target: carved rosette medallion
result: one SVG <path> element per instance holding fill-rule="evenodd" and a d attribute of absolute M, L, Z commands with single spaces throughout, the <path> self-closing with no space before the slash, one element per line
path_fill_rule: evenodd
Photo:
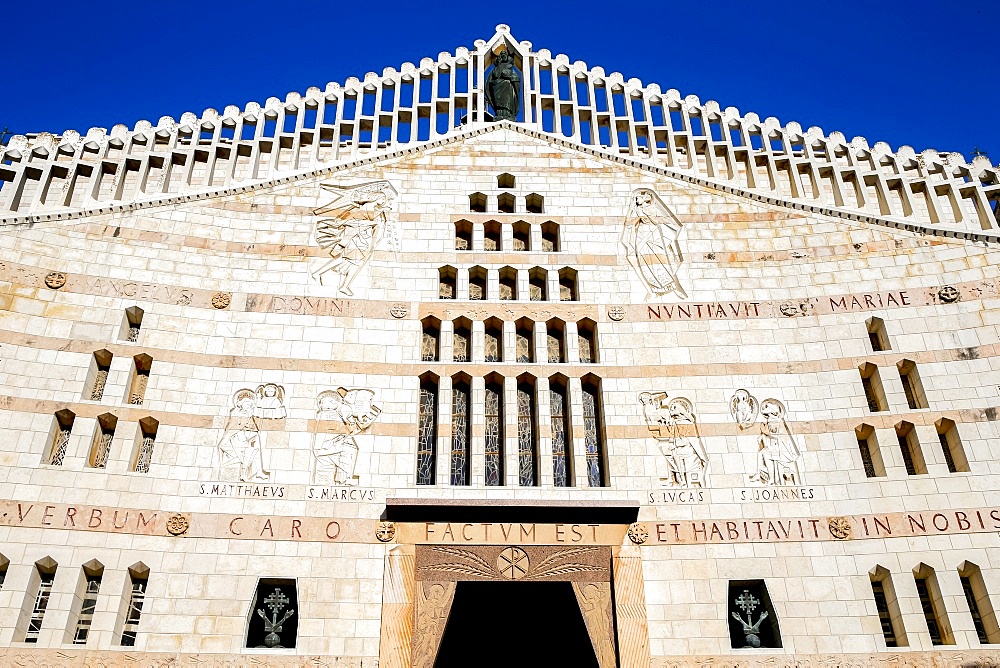
<path fill-rule="evenodd" d="M 610 319 L 617 322 L 623 320 L 626 314 L 625 308 L 621 306 L 613 306 L 608 309 L 607 313 Z"/>
<path fill-rule="evenodd" d="M 840 516 L 842 517 L 830 517 L 828 520 L 828 524 L 830 533 L 836 540 L 844 540 L 851 537 L 851 526 L 849 518 Z"/>
<path fill-rule="evenodd" d="M 376 538 L 381 542 L 386 543 L 392 541 L 397 531 L 393 522 L 380 522 L 375 533 Z"/>
<path fill-rule="evenodd" d="M 402 303 L 396 303 L 391 306 L 390 311 L 391 316 L 397 319 L 405 318 L 409 312 L 407 305 Z"/>
<path fill-rule="evenodd" d="M 530 566 L 528 555 L 524 550 L 518 547 L 507 547 L 501 551 L 497 559 L 497 569 L 503 579 L 514 580 L 523 578 L 527 573 Z"/>
<path fill-rule="evenodd" d="M 47 287 L 54 290 L 57 290 L 61 288 L 65 285 L 67 278 L 66 274 L 62 272 L 50 272 L 45 277 L 44 282 Z"/>
<path fill-rule="evenodd" d="M 961 295 L 958 289 L 953 286 L 947 285 L 940 288 L 938 296 L 942 303 L 953 303 L 959 300 Z"/>
<path fill-rule="evenodd" d="M 649 535 L 647 528 L 643 523 L 636 522 L 631 524 L 628 530 L 628 537 L 634 544 L 641 545 L 645 543 L 648 539 Z"/>
<path fill-rule="evenodd" d="M 231 302 L 231 294 L 224 292 L 217 292 L 213 294 L 211 301 L 213 307 L 220 310 L 228 308 Z"/>
<path fill-rule="evenodd" d="M 188 518 L 181 514 L 175 513 L 168 518 L 166 524 L 166 528 L 169 533 L 174 536 L 184 535 L 188 531 L 190 524 Z"/>

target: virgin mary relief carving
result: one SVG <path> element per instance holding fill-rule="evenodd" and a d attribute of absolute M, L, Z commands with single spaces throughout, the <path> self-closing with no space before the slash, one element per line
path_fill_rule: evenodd
<path fill-rule="evenodd" d="M 398 260 L 400 242 L 398 229 L 389 216 L 397 192 L 388 181 L 373 181 L 351 186 L 324 184 L 320 187 L 334 194 L 334 199 L 313 213 L 322 217 L 317 221 L 315 233 L 317 244 L 329 253 L 331 259 L 311 273 L 323 285 L 323 277 L 330 271 L 338 277 L 337 293 L 348 297 L 354 295 L 351 286 L 368 264 L 382 239 L 387 237 Z"/>
<path fill-rule="evenodd" d="M 678 240 L 683 225 L 653 190 L 640 187 L 630 195 L 628 209 L 620 237 L 620 243 L 626 260 L 647 291 L 646 299 L 673 294 L 685 299 L 687 295 L 677 276 L 684 258 Z"/>

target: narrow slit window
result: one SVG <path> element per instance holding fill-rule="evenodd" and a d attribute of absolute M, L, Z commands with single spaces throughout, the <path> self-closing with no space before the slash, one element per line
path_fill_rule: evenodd
<path fill-rule="evenodd" d="M 456 299 L 457 294 L 456 285 L 456 269 L 450 267 L 443 267 L 439 269 L 439 286 L 438 295 L 439 299 Z"/>
<path fill-rule="evenodd" d="M 583 414 L 588 486 L 597 487 L 607 486 L 607 480 L 604 437 L 602 419 L 602 406 L 599 381 L 592 378 L 585 378 L 582 384 L 583 394 Z"/>
<path fill-rule="evenodd" d="M 139 420 L 139 428 L 137 436 L 137 446 L 132 471 L 139 473 L 148 473 L 151 465 L 159 422 L 150 416 Z"/>
<path fill-rule="evenodd" d="M 38 641 L 54 584 L 54 579 L 58 564 L 48 556 L 34 563 L 35 568 L 30 581 L 25 603 L 22 607 L 20 618 L 17 625 L 22 642 L 36 644 Z"/>
<path fill-rule="evenodd" d="M 486 379 L 485 390 L 485 429 L 484 434 L 485 456 L 485 485 L 490 486 L 499 486 L 504 484 L 504 399 L 503 378 L 494 376 Z"/>
<path fill-rule="evenodd" d="M 461 220 L 455 223 L 455 250 L 460 251 L 472 250 L 472 225 L 469 221 Z"/>
<path fill-rule="evenodd" d="M 110 351 L 103 349 L 93 353 L 90 373 L 88 375 L 88 380 L 84 394 L 84 398 L 97 401 L 102 399 L 106 387 L 113 355 Z"/>
<path fill-rule="evenodd" d="M 511 267 L 503 267 L 499 273 L 499 296 L 500 300 L 517 300 L 517 271 Z"/>
<path fill-rule="evenodd" d="M 132 378 L 126 400 L 129 405 L 142 405 L 144 401 L 150 375 L 153 360 L 149 355 L 141 354 L 133 358 Z"/>
<path fill-rule="evenodd" d="M 102 469 L 106 468 L 110 455 L 114 435 L 117 423 L 117 417 L 109 413 L 98 416 L 88 462 L 89 467 Z"/>
<path fill-rule="evenodd" d="M 968 472 L 970 468 L 956 425 L 951 419 L 943 418 L 936 423 L 939 441 L 946 464 L 950 473 Z"/>
<path fill-rule="evenodd" d="M 529 270 L 529 299 L 532 301 L 546 301 L 548 292 L 547 287 L 547 271 L 537 267 Z"/>
<path fill-rule="evenodd" d="M 863 424 L 856 428 L 856 434 L 859 451 L 865 473 L 868 478 L 885 476 L 886 474 L 883 461 L 874 429 L 871 425 Z"/>
<path fill-rule="evenodd" d="M 472 357 L 471 344 L 472 346 L 471 322 L 463 318 L 461 318 L 453 322 L 453 349 L 452 360 L 455 362 L 470 362 Z"/>
<path fill-rule="evenodd" d="M 58 410 L 54 415 L 53 431 L 50 440 L 50 447 L 45 461 L 49 464 L 55 466 L 63 466 L 71 437 L 72 428 L 75 421 L 75 414 L 71 411 L 67 409 Z"/>
<path fill-rule="evenodd" d="M 484 358 L 485 362 L 503 362 L 503 323 L 496 319 L 491 318 L 484 323 Z"/>
<path fill-rule="evenodd" d="M 469 484 L 469 467 L 470 419 L 470 402 L 471 388 L 469 380 L 462 376 L 457 376 L 452 379 L 452 408 L 451 417 L 452 436 L 450 480 L 451 484 L 461 486 Z"/>
<path fill-rule="evenodd" d="M 891 349 L 884 322 L 881 318 L 873 317 L 868 319 L 866 325 L 869 339 L 873 352 L 877 352 L 886 351 Z"/>
<path fill-rule="evenodd" d="M 560 252 L 559 228 L 558 224 L 548 221 L 541 226 L 542 236 L 542 252 Z"/>
<path fill-rule="evenodd" d="M 547 360 L 549 364 L 561 363 L 565 362 L 564 326 L 561 321 L 555 319 L 546 323 L 546 340 Z"/>
<path fill-rule="evenodd" d="M 416 483 L 420 485 L 433 485 L 435 481 L 435 471 L 437 428 L 437 408 L 438 384 L 435 377 L 428 375 L 420 379 L 418 414 L 417 460 Z"/>
<path fill-rule="evenodd" d="M 484 224 L 484 231 L 483 250 L 488 251 L 498 251 L 502 250 L 502 242 L 501 225 L 496 221 L 489 221 Z"/>
<path fill-rule="evenodd" d="M 523 319 L 516 324 L 515 335 L 515 344 L 516 362 L 521 363 L 532 363 L 534 360 L 534 323 L 528 319 Z"/>
<path fill-rule="evenodd" d="M 474 267 L 469 270 L 469 300 L 484 300 L 488 299 L 487 284 L 487 273 L 485 269 L 481 267 Z"/>
<path fill-rule="evenodd" d="M 596 323 L 588 319 L 577 322 L 578 353 L 580 363 L 597 363 L 597 348 Z"/>
<path fill-rule="evenodd" d="M 77 645 L 85 645 L 88 640 L 102 582 L 104 566 L 98 562 L 92 561 L 84 565 L 79 587 L 83 591 L 78 591 L 78 604 L 76 621 L 71 642 Z"/>
<path fill-rule="evenodd" d="M 910 360 L 903 360 L 896 365 L 898 369 L 905 396 L 907 401 L 908 407 L 912 410 L 927 408 L 928 405 L 915 363 Z"/>
<path fill-rule="evenodd" d="M 559 301 L 577 301 L 579 298 L 578 294 L 577 273 L 574 269 L 567 268 L 559 270 Z"/>
<path fill-rule="evenodd" d="M 873 596 L 884 640 L 887 647 L 899 647 L 907 645 L 906 638 L 902 623 L 902 617 L 892 583 L 891 575 L 888 570 L 881 566 L 877 566 L 869 573 Z"/>
<path fill-rule="evenodd" d="M 549 392 L 551 419 L 551 440 L 553 467 L 554 487 L 567 487 L 573 485 L 572 459 L 572 452 L 570 434 L 570 420 L 567 387 L 565 380 L 560 377 L 552 377 L 549 381 L 550 394 Z"/>
<path fill-rule="evenodd" d="M 537 433 L 535 391 L 534 380 L 526 377 L 519 380 L 517 384 L 518 434 L 518 453 L 519 473 L 518 478 L 520 486 L 537 486 Z"/>
<path fill-rule="evenodd" d="M 916 436 L 916 432 L 912 424 L 907 422 L 903 422 L 896 426 L 897 440 L 906 471 L 908 475 L 921 475 L 927 473 L 925 461 L 923 457 L 921 448 Z"/>
<path fill-rule="evenodd" d="M 440 322 L 437 318 L 429 317 L 422 320 L 421 357 L 421 361 L 439 361 L 440 353 Z"/>
<path fill-rule="evenodd" d="M 871 412 L 881 412 L 887 410 L 887 404 L 883 387 L 880 378 L 877 366 L 871 363 L 865 363 L 859 368 L 863 387 L 867 403 L 868 410 Z"/>
<path fill-rule="evenodd" d="M 522 220 L 513 224 L 513 250 L 522 252 L 531 250 L 530 231 L 530 226 Z"/>
<path fill-rule="evenodd" d="M 932 644 L 936 646 L 955 644 L 934 569 L 922 563 L 914 572 L 914 577 L 920 605 L 925 620 Z"/>
<path fill-rule="evenodd" d="M 983 644 L 995 644 L 1000 643 L 1000 626 L 985 585 L 985 581 L 979 566 L 966 560 L 960 566 L 958 570 L 963 591 L 973 622 L 979 642 Z"/>

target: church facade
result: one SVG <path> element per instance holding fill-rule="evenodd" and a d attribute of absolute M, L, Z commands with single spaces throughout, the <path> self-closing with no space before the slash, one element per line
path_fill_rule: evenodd
<path fill-rule="evenodd" d="M 985 158 L 885 146 L 701 101 L 517 41 L 503 25 L 474 46 L 280 99 L 114 128 L 14 137 L 0 152 L 0 459 L 0 662 L 8 665 L 437 666 L 502 664 L 649 667 L 712 665 L 991 665 L 1000 662 L 1000 374 L 1000 170 Z"/>

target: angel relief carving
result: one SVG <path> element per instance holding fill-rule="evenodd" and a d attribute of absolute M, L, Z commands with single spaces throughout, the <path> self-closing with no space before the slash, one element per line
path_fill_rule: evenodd
<path fill-rule="evenodd" d="M 643 392 L 638 396 L 649 431 L 659 443 L 669 465 L 669 476 L 663 479 L 663 484 L 674 487 L 707 487 L 707 478 L 708 458 L 701 439 L 693 406 L 690 400 L 680 397 L 669 400 L 666 392 Z"/>
<path fill-rule="evenodd" d="M 730 401 L 730 412 L 741 430 L 749 428 L 760 419 L 760 433 L 757 439 L 756 471 L 749 476 L 750 480 L 763 485 L 784 486 L 803 485 L 799 464 L 802 452 L 786 420 L 787 409 L 780 400 L 773 398 L 764 399 L 760 402 L 744 388 L 736 391 Z"/>
<path fill-rule="evenodd" d="M 358 485 L 358 478 L 354 474 L 359 448 L 356 437 L 367 431 L 381 413 L 381 408 L 374 403 L 374 391 L 367 389 L 350 389 L 340 388 L 335 391 L 323 391 L 317 398 L 316 432 L 313 449 L 314 459 L 313 483 L 317 485 Z M 322 425 L 338 425 L 348 428 L 346 433 L 332 429 L 324 429 Z"/>
<path fill-rule="evenodd" d="M 632 192 L 620 237 L 620 241 L 626 260 L 647 290 L 646 299 L 650 299 L 654 295 L 658 297 L 673 293 L 684 299 L 687 295 L 678 278 L 678 273 L 684 258 L 678 240 L 683 225 L 653 190 L 641 188 Z"/>
<path fill-rule="evenodd" d="M 267 482 L 271 474 L 265 469 L 263 436 L 258 420 L 265 419 L 282 419 L 287 415 L 283 404 L 284 392 L 283 387 L 270 383 L 259 386 L 255 391 L 244 387 L 235 393 L 223 435 L 218 444 L 219 464 L 219 479 L 229 481 L 252 482 Z"/>
<path fill-rule="evenodd" d="M 346 297 L 354 295 L 351 287 L 360 273 L 368 264 L 382 239 L 387 237 L 398 260 L 400 242 L 398 229 L 388 215 L 398 192 L 386 181 L 374 181 L 350 186 L 323 184 L 322 188 L 334 194 L 334 200 L 313 212 L 317 216 L 323 216 L 317 221 L 315 235 L 317 244 L 329 253 L 331 259 L 311 273 L 314 278 L 318 278 L 322 285 L 325 273 L 332 272 L 338 276 L 338 292 Z"/>

